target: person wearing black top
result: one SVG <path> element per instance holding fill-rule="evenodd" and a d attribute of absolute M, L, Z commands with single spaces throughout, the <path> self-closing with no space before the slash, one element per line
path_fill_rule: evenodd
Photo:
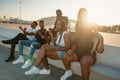
<path fill-rule="evenodd" d="M 32 41 L 28 40 L 20 40 L 19 43 L 19 58 L 12 63 L 14 64 L 23 63 L 24 62 L 23 53 L 23 46 L 26 45 L 24 46 L 29 46 L 30 48 L 30 52 L 28 58 L 28 59 L 22 67 L 22 69 L 28 68 L 31 64 L 32 66 L 32 60 L 31 62 L 34 53 L 35 51 L 35 49 L 40 49 L 41 45 L 45 44 L 46 43 L 45 38 L 45 34 L 47 31 L 44 27 L 44 21 L 42 20 L 40 20 L 39 24 L 40 28 L 37 32 L 36 30 L 35 37 L 37 39 Z"/>

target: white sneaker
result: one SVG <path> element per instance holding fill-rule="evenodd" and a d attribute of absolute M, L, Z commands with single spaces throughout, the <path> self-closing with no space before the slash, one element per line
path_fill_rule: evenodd
<path fill-rule="evenodd" d="M 28 68 L 29 67 L 33 64 L 32 63 L 30 59 L 28 59 L 24 64 L 22 67 L 22 69 Z"/>
<path fill-rule="evenodd" d="M 62 77 L 61 76 L 60 80 L 65 80 L 69 77 L 72 76 L 72 71 L 70 70 L 68 71 L 66 71 Z"/>
<path fill-rule="evenodd" d="M 45 69 L 40 70 L 39 73 L 40 74 L 47 74 L 45 75 L 50 74 L 50 69 L 48 70 L 44 68 Z"/>
<path fill-rule="evenodd" d="M 17 60 L 13 61 L 13 64 L 23 63 L 24 61 L 24 60 L 23 56 L 20 56 Z"/>
<path fill-rule="evenodd" d="M 30 70 L 25 72 L 25 75 L 28 75 L 39 74 L 39 68 L 38 68 L 34 66 L 30 69 Z"/>

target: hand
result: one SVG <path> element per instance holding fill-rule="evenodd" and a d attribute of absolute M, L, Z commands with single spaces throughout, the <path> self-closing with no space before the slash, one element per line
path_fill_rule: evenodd
<path fill-rule="evenodd" d="M 24 31 L 28 30 L 26 29 L 28 28 L 24 28 Z"/>
<path fill-rule="evenodd" d="M 42 34 L 40 30 L 39 30 L 35 33 L 38 34 L 41 36 L 42 36 Z"/>
<path fill-rule="evenodd" d="M 70 55 L 72 55 L 73 52 L 70 48 L 70 51 L 69 49 L 67 53 Z"/>
<path fill-rule="evenodd" d="M 19 26 L 19 29 L 22 30 L 23 30 L 22 26 Z"/>
<path fill-rule="evenodd" d="M 53 37 L 53 34 L 51 30 L 48 31 L 48 32 L 51 37 Z"/>

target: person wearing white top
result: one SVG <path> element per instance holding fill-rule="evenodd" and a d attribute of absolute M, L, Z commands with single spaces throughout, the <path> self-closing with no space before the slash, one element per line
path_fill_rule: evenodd
<path fill-rule="evenodd" d="M 37 59 L 34 66 L 28 71 L 25 72 L 25 75 L 40 74 L 50 74 L 51 72 L 48 66 L 48 62 L 47 57 L 49 57 L 49 58 L 57 60 L 62 59 L 62 57 L 70 47 L 70 38 L 67 32 L 66 31 L 66 27 L 67 29 L 65 21 L 62 19 L 58 19 L 55 24 L 55 29 L 58 33 L 57 32 L 56 38 L 50 31 L 49 33 L 51 37 L 51 43 L 49 43 L 53 45 L 46 44 L 42 46 L 37 57 Z M 39 67 L 42 62 L 45 68 L 41 70 L 40 71 L 38 67 Z M 56 40 L 54 39 L 57 38 Z"/>
<path fill-rule="evenodd" d="M 22 28 L 20 25 L 19 29 L 24 33 L 20 33 L 18 34 L 13 38 L 9 40 L 3 40 L 2 43 L 6 44 L 10 44 L 11 46 L 10 56 L 4 61 L 7 62 L 11 61 L 15 59 L 14 55 L 15 49 L 16 44 L 18 44 L 19 40 L 31 40 L 35 39 L 34 36 L 34 34 L 36 30 L 35 28 L 37 26 L 37 22 L 35 21 L 34 20 L 31 24 L 31 27 L 35 27 L 33 28 L 32 28 L 28 30 L 26 29 L 28 28 Z"/>
<path fill-rule="evenodd" d="M 14 60 L 13 64 L 23 63 L 24 62 L 23 51 L 23 46 L 26 45 L 24 46 L 29 46 L 30 48 L 30 53 L 29 53 L 27 61 L 25 61 L 25 62 L 22 66 L 21 68 L 24 69 L 30 67 L 32 64 L 32 58 L 35 51 L 35 49 L 40 49 L 41 46 L 46 43 L 45 37 L 44 39 L 47 30 L 44 28 L 44 22 L 45 21 L 41 20 L 39 22 L 40 29 L 36 31 L 38 32 L 35 32 L 35 36 L 33 35 L 34 36 L 30 36 L 28 37 L 32 40 L 20 40 L 19 43 L 19 57 L 15 62 Z M 36 37 L 36 41 L 35 39 Z"/>

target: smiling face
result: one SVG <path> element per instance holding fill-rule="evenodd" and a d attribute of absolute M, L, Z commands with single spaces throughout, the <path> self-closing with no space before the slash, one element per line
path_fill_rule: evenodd
<path fill-rule="evenodd" d="M 55 24 L 56 30 L 57 31 L 61 31 L 62 32 L 66 30 L 66 25 L 64 20 L 62 19 L 58 19 Z"/>
<path fill-rule="evenodd" d="M 37 24 L 36 20 L 35 22 L 34 20 L 31 24 L 31 28 L 34 28 L 32 29 L 36 28 Z"/>
<path fill-rule="evenodd" d="M 39 24 L 40 28 L 43 29 L 44 27 L 44 21 L 40 21 Z"/>
<path fill-rule="evenodd" d="M 62 12 L 59 8 L 56 12 L 57 17 L 61 17 L 62 16 Z"/>

